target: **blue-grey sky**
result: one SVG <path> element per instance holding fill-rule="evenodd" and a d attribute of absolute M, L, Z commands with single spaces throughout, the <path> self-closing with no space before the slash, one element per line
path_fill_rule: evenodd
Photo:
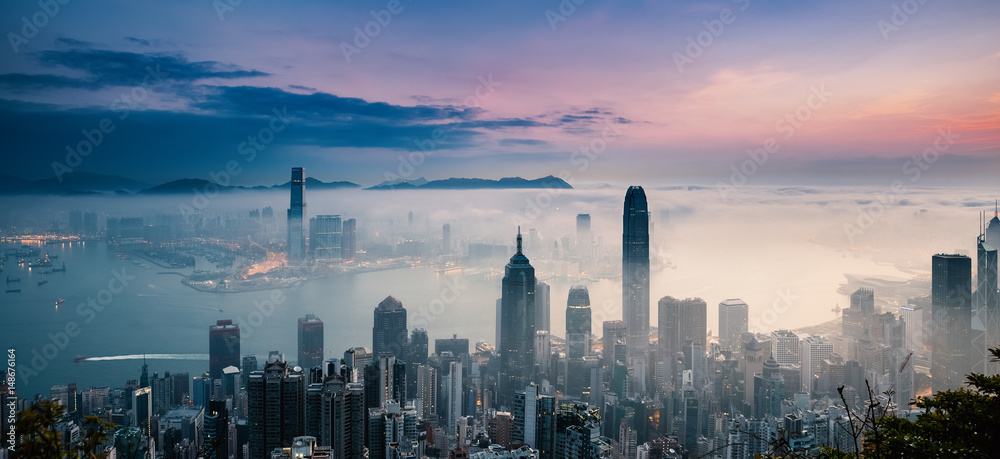
<path fill-rule="evenodd" d="M 375 1 L 358 2 L 172 1 L 41 1 L 4 2 L 0 7 L 0 27 L 8 41 L 0 50 L 0 173 L 34 180 L 70 170 L 121 175 L 152 183 L 184 177 L 206 177 L 235 160 L 241 168 L 234 182 L 247 185 L 283 183 L 291 166 L 305 166 L 312 177 L 371 185 L 392 176 L 439 178 L 566 175 L 577 181 L 637 180 L 676 183 L 740 182 L 742 166 L 748 183 L 880 184 L 921 171 L 922 184 L 997 184 L 1000 161 L 1000 3 L 993 1 L 870 1 L 813 2 L 734 0 L 695 2 L 556 1 L 485 2 Z"/>

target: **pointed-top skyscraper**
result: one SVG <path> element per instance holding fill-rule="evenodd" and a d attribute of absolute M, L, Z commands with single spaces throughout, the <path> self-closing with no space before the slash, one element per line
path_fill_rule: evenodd
<path fill-rule="evenodd" d="M 511 258 L 505 269 L 505 275 L 502 282 L 499 387 L 499 402 L 501 406 L 513 407 L 514 395 L 533 380 L 535 325 L 535 272 L 528 259 L 522 252 L 522 238 L 518 227 L 517 244 L 517 251 Z"/>
<path fill-rule="evenodd" d="M 624 203 L 623 224 L 622 297 L 623 319 L 626 325 L 627 336 L 626 341 L 629 358 L 644 356 L 649 344 L 650 307 L 649 300 L 649 273 L 650 269 L 649 252 L 649 224 L 647 200 L 643 188 L 639 186 L 632 186 L 628 189 Z"/>
<path fill-rule="evenodd" d="M 290 200 L 290 207 L 287 212 L 287 225 L 288 235 L 287 240 L 289 260 L 300 260 L 305 257 L 306 249 L 305 233 L 304 222 L 306 217 L 305 210 L 305 183 L 304 168 L 300 167 L 293 167 L 292 172 L 290 186 L 291 195 Z"/>
<path fill-rule="evenodd" d="M 1000 347 L 1000 296 L 998 296 L 998 248 L 988 242 L 988 230 L 986 226 L 984 213 L 981 223 L 981 233 L 977 239 L 977 270 L 974 306 L 985 330 L 985 341 L 974 355 L 981 355 L 984 362 L 986 374 L 1000 374 L 1000 365 L 991 361 L 988 349 Z M 1000 223 L 992 223 L 1000 233 Z M 993 220 L 998 220 L 996 215 Z"/>

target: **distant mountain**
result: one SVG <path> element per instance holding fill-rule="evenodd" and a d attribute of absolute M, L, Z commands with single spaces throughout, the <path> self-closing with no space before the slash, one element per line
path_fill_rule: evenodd
<path fill-rule="evenodd" d="M 360 188 L 361 185 L 346 181 L 324 182 L 311 177 L 306 177 L 306 190 L 329 189 Z M 270 188 L 274 189 L 289 189 L 291 181 L 279 185 L 275 185 Z"/>
<path fill-rule="evenodd" d="M 163 194 L 186 193 L 196 190 L 204 191 L 207 187 L 211 186 L 220 190 L 218 191 L 229 191 L 234 189 L 243 188 L 230 186 L 226 187 L 220 187 L 216 184 L 208 180 L 195 178 L 186 178 L 165 183 L 143 190 L 142 193 L 147 194 Z"/>
<path fill-rule="evenodd" d="M 419 178 L 414 180 L 408 180 L 400 178 L 390 181 L 384 181 L 378 184 L 368 188 L 369 189 L 394 188 L 410 188 L 422 186 L 429 182 L 423 177 Z"/>
<path fill-rule="evenodd" d="M 508 177 L 497 180 L 476 178 L 451 178 L 444 180 L 429 181 L 422 185 L 415 185 L 411 182 L 402 182 L 396 185 L 385 185 L 381 184 L 365 189 L 370 190 L 413 189 L 451 189 L 455 190 L 484 189 L 532 189 L 543 188 L 572 189 L 571 185 L 559 178 L 551 176 L 530 180 L 518 177 Z"/>
<path fill-rule="evenodd" d="M 233 185 L 222 187 L 208 180 L 193 178 L 177 180 L 152 187 L 143 191 L 143 193 L 150 194 L 160 194 L 187 193 L 196 190 L 204 191 L 209 187 L 213 189 L 218 188 L 220 192 L 244 191 L 256 191 L 287 190 L 290 186 L 290 182 L 278 185 L 268 186 L 258 186 L 250 187 Z M 323 182 L 314 178 L 308 177 L 306 180 L 306 190 L 342 189 L 347 188 L 360 188 L 360 185 L 345 181 L 333 182 Z"/>
<path fill-rule="evenodd" d="M 55 176 L 49 178 L 32 181 L 25 180 L 5 175 L 0 175 L 0 194 L 28 194 L 79 195 L 113 193 L 127 192 L 134 193 L 149 187 L 149 185 L 135 180 L 115 175 L 96 174 L 87 172 L 78 171 L 64 174 L 61 181 Z"/>

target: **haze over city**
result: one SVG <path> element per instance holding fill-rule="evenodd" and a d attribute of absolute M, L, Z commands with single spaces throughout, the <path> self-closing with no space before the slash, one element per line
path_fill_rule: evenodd
<path fill-rule="evenodd" d="M 1000 5 L 991 1 L 689 2 L 548 1 L 544 2 L 267 2 L 224 0 L 161 3 L 43 0 L 1 4 L 0 132 L 0 337 L 7 350 L 1 459 L 91 452 L 109 457 L 352 457 L 742 458 L 871 451 L 869 416 L 895 416 L 919 426 L 925 400 L 971 384 L 966 374 L 1000 374 L 989 350 L 1000 347 L 997 259 L 1000 185 Z M 60 444 L 42 446 L 43 425 L 27 421 L 54 408 Z M 956 439 L 970 458 L 988 450 L 979 439 Z"/>

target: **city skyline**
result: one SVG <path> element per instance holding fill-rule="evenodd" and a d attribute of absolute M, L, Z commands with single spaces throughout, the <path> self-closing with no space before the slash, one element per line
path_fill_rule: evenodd
<path fill-rule="evenodd" d="M 747 0 L 480 2 L 247 2 L 239 0 L 144 2 L 34 0 L 0 4 L 0 165 L 0 336 L 7 351 L 0 386 L 0 458 L 65 456 L 233 459 L 753 459 L 764 457 L 990 455 L 1000 371 L 1000 181 L 1000 5 L 994 0 L 772 3 Z"/>

